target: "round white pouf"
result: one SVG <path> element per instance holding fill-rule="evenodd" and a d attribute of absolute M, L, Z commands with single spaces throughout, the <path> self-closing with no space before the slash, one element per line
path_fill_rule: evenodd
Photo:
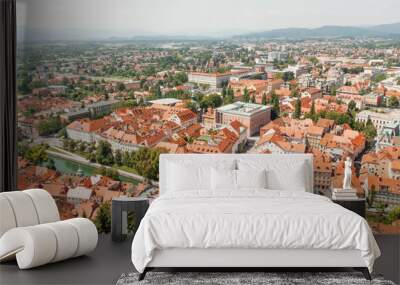
<path fill-rule="evenodd" d="M 51 262 L 55 262 L 73 257 L 74 257 L 78 249 L 78 244 L 79 240 L 78 238 L 78 234 L 74 227 L 70 224 L 62 221 L 52 223 L 44 224 L 43 223 L 43 227 L 47 227 L 53 232 L 56 237 L 57 243 L 57 250 L 55 255 Z"/>
<path fill-rule="evenodd" d="M 77 231 L 79 241 L 78 248 L 74 256 L 74 257 L 82 255 L 92 251 L 96 248 L 98 240 L 98 233 L 96 228 L 93 222 L 88 219 L 84 218 L 72 218 L 74 219 L 65 220 L 64 222 L 73 225 Z"/>
<path fill-rule="evenodd" d="M 82 218 L 75 218 L 73 219 L 26 227 L 14 228 L 6 232 L 0 239 L 0 259 L 7 260 L 15 255 L 18 265 L 20 269 L 27 269 L 43 265 L 48 263 L 55 262 L 86 254 L 94 250 L 97 246 L 98 236 L 97 230 L 92 221 Z"/>

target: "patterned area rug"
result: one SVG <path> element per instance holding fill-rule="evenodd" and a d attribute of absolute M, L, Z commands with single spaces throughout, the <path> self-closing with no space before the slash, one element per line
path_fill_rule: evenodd
<path fill-rule="evenodd" d="M 305 284 L 328 285 L 356 285 L 360 284 L 377 285 L 396 285 L 393 282 L 385 280 L 380 276 L 374 276 L 372 281 L 366 280 L 360 272 L 321 272 L 317 273 L 307 272 L 281 272 L 277 273 L 271 272 L 193 272 L 148 272 L 144 280 L 138 282 L 138 273 L 133 273 L 123 274 L 117 282 L 117 285 L 139 285 L 153 284 L 162 285 L 166 284 L 177 285 L 195 284 L 232 285 L 260 284 L 275 285 L 290 285 Z"/>

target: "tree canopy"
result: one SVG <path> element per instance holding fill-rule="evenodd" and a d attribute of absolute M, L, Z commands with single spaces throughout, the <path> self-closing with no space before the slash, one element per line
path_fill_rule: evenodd
<path fill-rule="evenodd" d="M 295 109 L 293 117 L 296 119 L 300 119 L 301 115 L 301 101 L 299 97 L 296 101 L 295 105 Z"/>
<path fill-rule="evenodd" d="M 114 162 L 113 151 L 112 153 L 111 145 L 109 142 L 105 141 L 99 141 L 96 151 L 96 161 L 101 164 L 106 165 L 112 165 Z"/>
<path fill-rule="evenodd" d="M 271 116 L 272 120 L 276 119 L 277 118 L 280 116 L 280 105 L 279 98 L 274 91 L 273 91 L 271 95 L 271 99 L 272 109 Z"/>
<path fill-rule="evenodd" d="M 200 107 L 203 109 L 207 109 L 209 107 L 215 108 L 219 107 L 223 104 L 223 100 L 221 96 L 218 94 L 212 94 L 205 96 L 201 99 L 200 103 Z"/>
<path fill-rule="evenodd" d="M 243 101 L 247 103 L 251 100 L 250 99 L 249 93 L 247 88 L 246 86 L 243 92 Z"/>

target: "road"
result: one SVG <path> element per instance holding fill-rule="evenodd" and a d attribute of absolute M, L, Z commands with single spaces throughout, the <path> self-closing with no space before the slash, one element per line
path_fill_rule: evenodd
<path fill-rule="evenodd" d="M 48 144 L 49 146 L 57 148 L 61 148 L 63 145 L 63 143 L 61 139 L 56 137 L 44 137 L 38 136 L 33 139 L 33 144 L 37 145 L 38 144 Z"/>

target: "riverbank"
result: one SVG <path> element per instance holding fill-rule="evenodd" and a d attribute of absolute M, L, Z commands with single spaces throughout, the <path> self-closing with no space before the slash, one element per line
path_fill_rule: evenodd
<path fill-rule="evenodd" d="M 57 158 L 83 165 L 88 167 L 93 168 L 93 173 L 97 169 L 104 167 L 109 169 L 113 167 L 103 165 L 96 163 L 91 162 L 85 158 L 76 154 L 70 152 L 56 147 L 52 147 L 46 151 L 51 158 Z M 126 171 L 118 168 L 114 168 L 118 173 L 119 176 L 133 180 L 133 184 L 137 184 L 146 180 L 146 178 L 137 174 Z M 158 186 L 158 181 L 151 180 L 151 183 L 156 186 Z M 87 173 L 91 171 L 87 169 Z"/>

